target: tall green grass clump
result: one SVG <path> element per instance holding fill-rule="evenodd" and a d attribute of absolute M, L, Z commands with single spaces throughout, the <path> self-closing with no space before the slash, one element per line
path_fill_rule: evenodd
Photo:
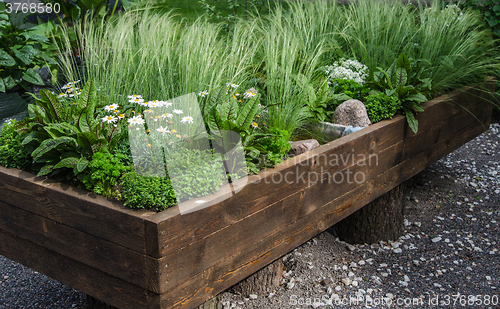
<path fill-rule="evenodd" d="M 255 48 L 247 42 L 252 39 L 252 31 L 239 24 L 235 42 L 229 42 L 223 34 L 221 26 L 209 22 L 201 17 L 192 22 L 175 20 L 171 13 L 160 14 L 147 9 L 126 13 L 113 20 L 100 23 L 90 23 L 80 35 L 87 76 L 93 79 L 110 101 L 117 102 L 123 95 L 140 94 L 147 100 L 164 100 L 193 92 L 198 92 L 224 85 L 228 82 L 243 82 L 247 77 Z M 74 77 L 75 73 L 67 59 L 64 68 L 69 78 Z"/>
<path fill-rule="evenodd" d="M 483 29 L 480 14 L 471 10 L 462 10 L 456 5 L 441 7 L 438 1 L 434 1 L 429 8 L 421 8 L 415 13 L 418 17 L 418 29 L 416 41 L 410 55 L 417 59 L 423 59 L 430 64 L 427 70 L 428 76 L 432 79 L 434 89 L 442 93 L 465 85 L 484 81 L 485 77 L 492 74 L 499 68 L 498 47 L 496 47 L 491 31 Z"/>
<path fill-rule="evenodd" d="M 300 4 L 290 4 L 291 8 L 290 12 L 284 12 L 281 7 L 276 7 L 267 17 L 261 17 L 260 26 L 258 30 L 262 39 L 261 48 L 258 55 L 262 62 L 262 73 L 264 81 L 264 95 L 263 100 L 268 106 L 268 117 L 269 125 L 281 130 L 285 130 L 291 134 L 312 120 L 311 109 L 318 100 L 315 92 L 327 81 L 321 79 L 322 72 L 318 69 L 323 65 L 322 56 L 326 49 L 326 38 L 320 35 L 321 27 L 328 28 L 326 21 L 310 24 L 311 17 L 307 12 L 311 12 L 312 4 L 307 4 L 308 8 Z"/>
<path fill-rule="evenodd" d="M 343 19 L 347 21 L 344 38 L 343 47 L 349 57 L 360 61 L 368 67 L 372 76 L 374 70 L 378 67 L 386 67 L 390 65 L 398 55 L 410 49 L 415 35 L 418 30 L 415 24 L 415 15 L 411 13 L 413 6 L 403 4 L 402 1 L 380 1 L 361 0 L 357 1 L 353 1 L 343 9 Z"/>

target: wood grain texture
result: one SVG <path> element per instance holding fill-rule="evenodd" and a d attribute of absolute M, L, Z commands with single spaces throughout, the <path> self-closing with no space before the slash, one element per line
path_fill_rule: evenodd
<path fill-rule="evenodd" d="M 0 251 L 4 256 L 39 272 L 92 296 L 105 301 L 111 305 L 123 309 L 156 309 L 165 308 L 160 306 L 160 295 L 155 294 L 131 284 L 125 281 L 88 266 L 38 245 L 1 230 L 0 231 Z M 156 307 L 151 305 L 156 303 Z"/>
<path fill-rule="evenodd" d="M 154 283 L 158 281 L 155 271 L 150 270 L 156 267 L 152 258 L 138 252 L 101 239 L 68 226 L 26 211 L 0 201 L 0 229 L 22 238 L 79 262 L 117 277 L 138 286 L 152 291 L 159 292 Z"/>
<path fill-rule="evenodd" d="M 32 174 L 14 169 L 6 169 L 0 165 L 0 190 L 2 194 L 1 201 L 49 219 L 75 228 L 95 236 L 115 243 L 138 252 L 145 253 L 144 233 L 144 219 L 155 212 L 148 212 L 134 211 L 123 207 L 121 203 L 110 201 L 101 196 L 96 196 L 86 191 L 40 177 L 37 178 Z"/>

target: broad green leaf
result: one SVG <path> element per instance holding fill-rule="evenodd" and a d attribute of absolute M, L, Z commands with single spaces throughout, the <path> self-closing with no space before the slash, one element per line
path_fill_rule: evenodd
<path fill-rule="evenodd" d="M 80 113 L 83 109 L 87 108 L 92 114 L 95 110 L 97 94 L 93 79 L 89 79 L 84 86 L 78 100 L 77 105 L 77 113 Z"/>
<path fill-rule="evenodd" d="M 379 67 L 376 68 L 385 76 L 385 79 L 388 87 L 391 89 L 393 89 L 393 88 L 390 77 L 389 76 L 387 72 L 383 69 Z"/>
<path fill-rule="evenodd" d="M 38 140 L 35 135 L 35 132 L 32 132 L 26 136 L 23 140 L 21 144 L 24 145 L 26 145 L 33 141 L 38 141 Z"/>
<path fill-rule="evenodd" d="M 53 58 L 48 56 L 44 53 L 42 53 L 41 56 L 49 65 L 56 65 L 58 64 Z"/>
<path fill-rule="evenodd" d="M 237 101 L 233 99 L 229 99 L 229 100 L 218 106 L 217 109 L 218 112 L 222 121 L 224 121 L 228 120 L 233 121 L 237 118 L 238 114 L 238 105 Z"/>
<path fill-rule="evenodd" d="M 222 136 L 222 132 L 224 129 L 222 126 L 222 122 L 220 118 L 220 116 L 217 110 L 217 108 L 213 107 L 210 111 L 208 118 L 208 124 L 212 135 L 213 134 L 214 134 L 218 136 Z"/>
<path fill-rule="evenodd" d="M 85 169 L 89 164 L 90 162 L 86 159 L 83 157 L 82 156 L 78 162 L 76 167 L 78 172 L 80 173 L 85 170 Z"/>
<path fill-rule="evenodd" d="M 44 85 L 44 83 L 40 76 L 39 75 L 33 68 L 30 68 L 24 73 L 22 78 L 26 81 L 33 84 L 40 85 Z"/>
<path fill-rule="evenodd" d="M 49 42 L 49 41 L 45 36 L 35 33 L 31 32 L 27 32 L 22 35 L 28 40 L 31 40 L 36 41 L 42 43 L 48 44 Z"/>
<path fill-rule="evenodd" d="M 11 48 L 11 49 L 14 53 L 14 55 L 26 65 L 30 65 L 31 64 L 34 57 L 38 55 L 40 51 L 36 49 L 31 45 L 25 45 L 20 49 Z"/>
<path fill-rule="evenodd" d="M 0 78 L 0 92 L 4 92 L 6 91 L 5 86 L 3 79 Z"/>
<path fill-rule="evenodd" d="M 46 153 L 57 147 L 62 144 L 72 144 L 76 146 L 76 144 L 77 144 L 75 139 L 70 137 L 59 137 L 61 138 L 54 139 L 50 139 L 44 140 L 38 148 L 34 150 L 32 154 L 33 160 L 36 160 Z"/>
<path fill-rule="evenodd" d="M 493 28 L 494 27 L 499 23 L 497 19 L 491 18 L 487 20 L 489 21 L 488 22 L 489 26 Z"/>
<path fill-rule="evenodd" d="M 397 60 L 397 65 L 398 67 L 402 67 L 408 72 L 412 71 L 411 70 L 411 63 L 407 55 L 403 53 L 403 54 L 400 55 Z"/>
<path fill-rule="evenodd" d="M 64 111 L 63 113 L 64 108 L 62 104 L 57 97 L 56 97 L 49 91 L 43 88 L 40 92 L 41 100 L 37 103 L 42 106 L 45 110 L 49 117 L 51 122 L 59 122 L 65 118 Z"/>
<path fill-rule="evenodd" d="M 405 110 L 405 113 L 408 124 L 411 130 L 415 133 L 419 132 L 418 131 L 418 121 L 414 116 L 413 112 L 408 110 Z"/>
<path fill-rule="evenodd" d="M 8 76 L 3 79 L 5 86 L 6 90 L 9 90 L 15 87 L 17 84 L 13 77 L 12 76 Z"/>
<path fill-rule="evenodd" d="M 45 166 L 41 168 L 41 169 L 37 175 L 38 177 L 41 176 L 46 175 L 51 172 L 54 168 L 54 166 L 52 165 L 45 165 Z"/>
<path fill-rule="evenodd" d="M 402 54 L 397 58 L 395 69 L 391 77 L 391 81 L 393 85 L 397 88 L 399 86 L 404 85 L 403 86 L 407 84 L 408 80 L 408 73 L 411 69 L 411 64 L 406 54 Z"/>
<path fill-rule="evenodd" d="M 0 49 L 0 66 L 11 67 L 9 66 L 14 66 L 16 63 L 16 61 L 6 52 L 2 49 Z"/>
<path fill-rule="evenodd" d="M 412 94 L 406 97 L 405 96 L 405 100 L 418 102 L 421 103 L 428 101 L 426 97 L 421 93 L 415 93 L 417 94 Z"/>
<path fill-rule="evenodd" d="M 78 161 L 79 163 L 79 158 L 73 157 L 68 157 L 63 159 L 54 166 L 54 169 L 61 168 L 72 168 L 77 167 Z"/>
<path fill-rule="evenodd" d="M 43 109 L 39 106 L 35 104 L 30 104 L 29 103 L 28 108 L 29 117 L 34 117 L 37 115 L 41 115 L 39 116 L 45 117 L 45 113 Z"/>
<path fill-rule="evenodd" d="M 81 133 L 77 133 L 77 142 L 79 147 L 83 149 L 83 151 L 90 155 L 93 155 L 94 151 L 92 146 L 98 143 L 98 139 L 94 132 L 82 132 Z"/>
<path fill-rule="evenodd" d="M 247 103 L 244 107 L 240 109 L 239 114 L 236 120 L 236 124 L 239 126 L 244 128 L 249 127 L 257 113 L 258 109 L 258 102 L 257 97 L 255 97 L 250 100 Z"/>

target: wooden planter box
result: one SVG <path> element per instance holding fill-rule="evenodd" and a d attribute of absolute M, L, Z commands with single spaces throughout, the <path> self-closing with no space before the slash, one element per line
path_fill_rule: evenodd
<path fill-rule="evenodd" d="M 210 200 L 212 206 L 182 215 L 178 206 L 159 213 L 127 210 L 120 204 L 84 191 L 18 170 L 0 167 L 0 254 L 119 308 L 160 308 L 195 307 L 272 262 L 411 177 L 488 129 L 491 115 L 490 95 L 470 87 L 459 90 L 425 103 L 423 113 L 418 114 L 419 130 L 416 135 L 409 129 L 403 116 L 378 123 L 284 162 L 274 168 L 249 177 L 247 184 L 235 195 L 223 190 Z M 488 87 L 493 91 L 494 83 L 489 80 Z"/>

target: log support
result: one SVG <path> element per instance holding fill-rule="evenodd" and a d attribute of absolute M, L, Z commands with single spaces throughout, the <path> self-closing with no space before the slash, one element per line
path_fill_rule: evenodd
<path fill-rule="evenodd" d="M 404 193 L 405 183 L 397 186 L 388 192 L 344 219 L 335 225 L 335 230 L 340 239 L 352 244 L 372 244 L 380 241 L 397 240 L 402 234 L 404 230 Z"/>

